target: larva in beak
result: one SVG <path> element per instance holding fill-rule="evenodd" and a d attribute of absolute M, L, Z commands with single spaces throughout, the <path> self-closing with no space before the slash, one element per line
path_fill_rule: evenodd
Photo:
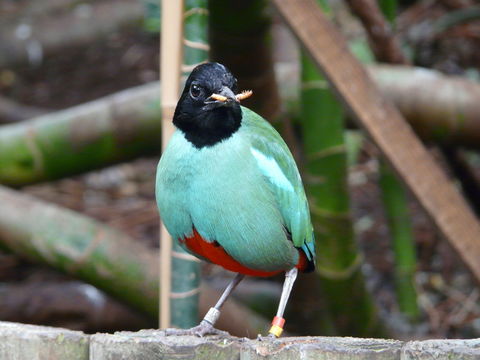
<path fill-rule="evenodd" d="M 241 101 L 250 97 L 251 95 L 252 97 L 253 91 L 251 90 L 245 90 L 238 94 L 236 96 L 237 101 Z"/>
<path fill-rule="evenodd" d="M 245 90 L 235 96 L 236 99 L 238 103 L 239 102 L 252 96 L 253 92 L 252 90 Z M 225 102 L 229 99 L 227 97 L 219 94 L 215 94 L 215 93 L 211 95 L 210 98 L 221 102 Z"/>

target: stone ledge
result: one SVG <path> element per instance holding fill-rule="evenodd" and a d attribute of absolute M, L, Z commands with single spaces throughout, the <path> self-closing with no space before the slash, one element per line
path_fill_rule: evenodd
<path fill-rule="evenodd" d="M 113 334 L 103 334 L 87 335 L 77 331 L 55 328 L 0 322 L 0 359 L 19 360 L 48 360 L 52 359 L 79 360 L 138 360 L 187 359 L 210 360 L 242 359 L 249 360 L 266 359 L 285 360 L 289 359 L 362 360 L 366 359 L 381 360 L 480 359 L 480 339 L 462 340 L 433 340 L 404 342 L 393 340 L 352 338 L 344 337 L 290 337 L 277 339 L 253 340 L 230 337 L 225 338 L 214 336 L 203 338 L 191 336 L 174 336 L 166 337 L 161 330 L 144 330 L 137 332 L 120 332 Z"/>
<path fill-rule="evenodd" d="M 113 335 L 99 334 L 91 336 L 91 358 L 96 360 L 151 359 L 170 359 L 175 356 L 181 359 L 215 360 L 246 359 L 273 359 L 277 360 L 298 359 L 353 359 L 357 360 L 376 359 L 399 359 L 402 342 L 391 340 L 325 337 L 291 337 L 272 340 L 266 339 L 262 341 L 236 338 L 232 337 L 226 338 L 214 336 L 208 337 L 208 340 L 192 336 L 172 337 L 165 337 L 162 331 L 144 330 L 136 333 L 122 332 Z"/>
<path fill-rule="evenodd" d="M 73 331 L 65 329 L 30 325 L 7 322 L 0 322 L 0 359 L 11 360 L 46 360 L 48 359 L 89 360 L 89 336 L 79 331 Z"/>

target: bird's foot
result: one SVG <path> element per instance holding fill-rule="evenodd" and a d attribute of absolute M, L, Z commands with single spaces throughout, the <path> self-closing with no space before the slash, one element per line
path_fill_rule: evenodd
<path fill-rule="evenodd" d="M 199 325 L 189 329 L 165 329 L 165 336 L 175 336 L 188 335 L 202 337 L 208 335 L 231 336 L 228 332 L 217 329 L 211 324 L 203 320 Z"/>
<path fill-rule="evenodd" d="M 261 341 L 269 341 L 273 339 L 277 339 L 278 337 L 273 334 L 269 333 L 268 335 L 264 336 L 262 334 L 258 334 L 256 340 Z"/>

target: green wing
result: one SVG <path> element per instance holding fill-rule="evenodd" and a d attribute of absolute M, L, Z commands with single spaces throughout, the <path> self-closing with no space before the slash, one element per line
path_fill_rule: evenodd
<path fill-rule="evenodd" d="M 249 109 L 242 107 L 243 114 L 242 121 L 242 129 L 250 139 L 252 146 L 252 152 L 263 175 L 268 179 L 275 197 L 279 205 L 281 213 L 287 228 L 291 234 L 294 246 L 303 249 L 309 261 L 315 261 L 315 245 L 308 204 L 299 172 L 293 157 L 286 144 L 276 130 L 264 119 Z"/>

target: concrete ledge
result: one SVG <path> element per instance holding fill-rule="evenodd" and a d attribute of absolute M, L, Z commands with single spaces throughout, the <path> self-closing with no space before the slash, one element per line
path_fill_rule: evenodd
<path fill-rule="evenodd" d="M 436 340 L 414 341 L 406 342 L 402 350 L 402 356 L 400 359 L 447 359 L 480 359 L 480 339 L 471 339 L 467 340 Z"/>
<path fill-rule="evenodd" d="M 329 337 L 292 337 L 277 339 L 253 340 L 230 337 L 225 338 L 214 336 L 203 338 L 188 336 L 164 336 L 163 331 L 153 330 L 144 330 L 137 332 L 120 332 L 113 334 L 104 334 L 86 335 L 80 332 L 62 329 L 0 322 L 0 359 L 19 360 L 48 360 L 52 359 L 81 360 L 141 360 L 183 359 L 216 360 L 244 359 L 252 360 L 263 359 L 288 360 L 292 359 L 355 360 L 383 360 L 480 359 L 480 339 L 462 340 L 434 340 L 405 342 L 393 340 Z"/>
<path fill-rule="evenodd" d="M 45 360 L 49 359 L 74 360 L 84 360 L 89 359 L 89 336 L 81 332 L 68 330 L 60 328 L 45 327 L 5 322 L 0 322 L 0 359 L 11 360 Z"/>
<path fill-rule="evenodd" d="M 243 359 L 273 359 L 277 360 L 298 359 L 369 359 L 399 359 L 402 342 L 389 340 L 323 337 L 291 337 L 274 340 L 266 339 L 262 341 L 234 338 L 225 338 L 214 336 L 208 337 L 208 340 L 192 336 L 172 337 L 165 337 L 161 331 L 144 330 L 137 333 L 124 332 L 113 335 L 96 334 L 91 337 L 91 355 L 94 360 L 114 360 L 167 359 L 177 358 L 181 359 L 218 360 Z"/>

